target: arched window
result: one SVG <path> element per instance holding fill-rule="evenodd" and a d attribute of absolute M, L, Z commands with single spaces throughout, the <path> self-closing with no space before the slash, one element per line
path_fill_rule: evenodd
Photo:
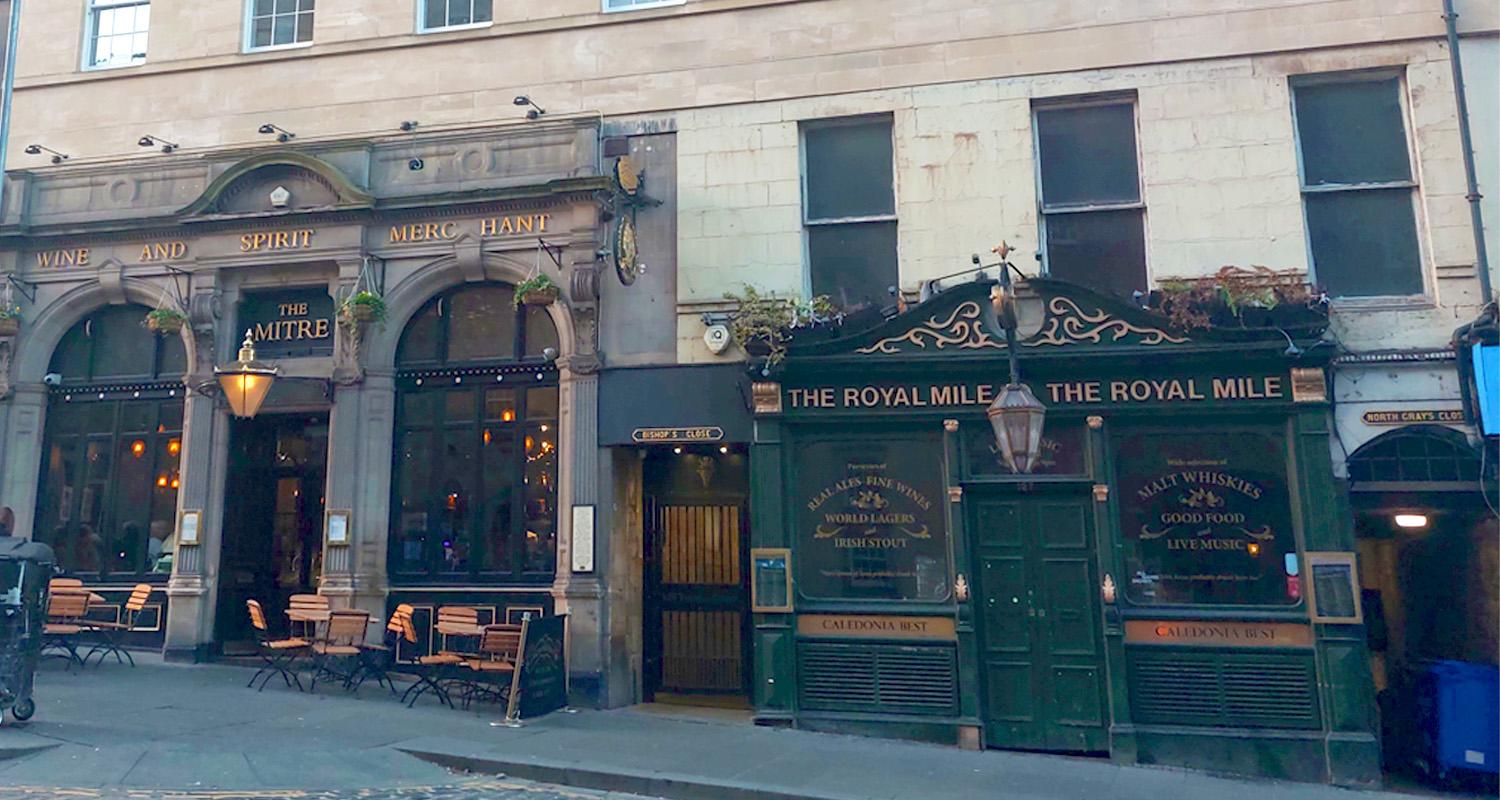
<path fill-rule="evenodd" d="M 454 578 L 551 582 L 556 561 L 558 430 L 557 370 L 543 352 L 558 347 L 558 334 L 544 308 L 514 307 L 512 288 L 501 284 L 479 284 L 453 289 L 429 301 L 406 325 L 397 353 L 397 402 L 392 500 L 390 571 L 395 579 Z"/>
<path fill-rule="evenodd" d="M 1383 434 L 1360 447 L 1347 459 L 1348 471 L 1353 488 L 1374 488 L 1369 485 L 1401 484 L 1391 489 L 1420 490 L 1473 490 L 1479 482 L 1481 465 L 1478 451 L 1469 445 L 1463 434 L 1443 426 L 1413 425 Z"/>
<path fill-rule="evenodd" d="M 184 392 L 181 377 L 188 363 L 181 337 L 155 335 L 141 325 L 148 309 L 140 306 L 117 306 L 98 310 L 68 330 L 54 351 L 48 370 L 62 379 L 49 393 L 35 538 L 53 545 L 64 568 L 75 573 L 121 576 L 154 575 L 164 580 L 170 573 L 173 554 Z"/>

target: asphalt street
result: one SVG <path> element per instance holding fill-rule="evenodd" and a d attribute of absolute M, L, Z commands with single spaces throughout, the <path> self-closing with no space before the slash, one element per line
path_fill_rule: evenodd
<path fill-rule="evenodd" d="M 488 778 L 460 780 L 445 784 L 386 788 L 303 790 L 194 791 L 108 788 L 73 788 L 54 786 L 0 786 L 0 800 L 479 800 L 648 800 L 639 796 L 578 789 L 518 780 Z"/>

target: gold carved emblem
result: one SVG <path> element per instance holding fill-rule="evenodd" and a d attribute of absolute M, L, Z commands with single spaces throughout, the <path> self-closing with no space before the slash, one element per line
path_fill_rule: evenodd
<path fill-rule="evenodd" d="M 936 315 L 928 318 L 926 322 L 912 328 L 903 334 L 882 339 L 867 347 L 859 348 L 855 352 L 862 354 L 896 354 L 902 351 L 904 345 L 925 349 L 931 344 L 937 349 L 953 346 L 957 349 L 1005 348 L 1003 343 L 995 339 L 985 330 L 982 322 L 980 305 L 974 301 L 966 301 L 957 306 L 947 318 L 940 321 Z"/>
<path fill-rule="evenodd" d="M 782 403 L 781 384 L 773 382 L 760 381 L 752 383 L 752 402 L 754 414 L 780 414 L 783 410 Z"/>
<path fill-rule="evenodd" d="M 1110 341 L 1118 341 L 1131 334 L 1140 335 L 1142 345 L 1157 345 L 1167 342 L 1177 344 L 1188 342 L 1187 338 L 1174 335 L 1158 328 L 1139 326 L 1113 316 L 1100 308 L 1090 312 L 1085 311 L 1071 298 L 1055 295 L 1048 303 L 1048 316 L 1041 330 L 1024 343 L 1031 347 L 1046 345 L 1056 346 L 1079 343 L 1101 343 L 1106 334 L 1110 335 Z"/>
<path fill-rule="evenodd" d="M 1294 403 L 1327 402 L 1327 389 L 1324 370 L 1319 367 L 1298 367 L 1291 370 L 1292 396 Z"/>

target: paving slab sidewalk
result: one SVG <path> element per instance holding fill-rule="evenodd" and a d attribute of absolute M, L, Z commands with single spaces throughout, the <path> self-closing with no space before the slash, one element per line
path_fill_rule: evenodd
<path fill-rule="evenodd" d="M 384 787 L 451 780 L 450 767 L 590 788 L 680 798 L 731 800 L 954 798 L 1162 800 L 1387 800 L 1408 795 L 1353 791 L 1324 786 L 1224 778 L 1171 769 L 1120 766 L 1101 760 L 999 752 L 968 752 L 949 747 L 768 728 L 627 710 L 556 713 L 513 728 L 504 726 L 498 708 L 456 712 L 429 702 L 407 710 L 381 689 L 364 688 L 357 699 L 333 687 L 304 695 L 275 684 L 261 694 L 243 687 L 250 673 L 239 666 L 166 664 L 145 656 L 136 670 L 112 665 L 83 672 L 44 671 L 38 676 L 37 717 L 26 726 L 0 726 L 0 783 L 15 785 L 226 790 Z"/>

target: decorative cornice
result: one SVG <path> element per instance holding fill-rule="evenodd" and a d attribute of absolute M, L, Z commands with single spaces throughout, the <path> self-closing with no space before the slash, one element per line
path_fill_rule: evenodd
<path fill-rule="evenodd" d="M 902 334 L 884 338 L 869 346 L 855 349 L 857 353 L 866 355 L 875 354 L 894 355 L 913 347 L 925 350 L 930 342 L 935 349 L 941 350 L 951 345 L 956 349 L 967 350 L 990 348 L 995 349 L 1004 349 L 1005 345 L 986 332 L 982 317 L 982 310 L 978 302 L 970 300 L 960 304 L 942 321 L 935 315 Z"/>
<path fill-rule="evenodd" d="M 1165 343 L 1180 344 L 1188 342 L 1188 337 L 1174 335 L 1159 328 L 1137 325 L 1113 315 L 1101 308 L 1086 312 L 1072 297 L 1057 295 L 1049 298 L 1046 304 L 1047 316 L 1040 331 L 1022 343 L 1026 347 L 1055 346 L 1084 343 L 1101 344 L 1106 333 L 1110 335 L 1109 341 L 1117 343 L 1131 334 L 1141 337 L 1137 344 L 1152 346 Z"/>

